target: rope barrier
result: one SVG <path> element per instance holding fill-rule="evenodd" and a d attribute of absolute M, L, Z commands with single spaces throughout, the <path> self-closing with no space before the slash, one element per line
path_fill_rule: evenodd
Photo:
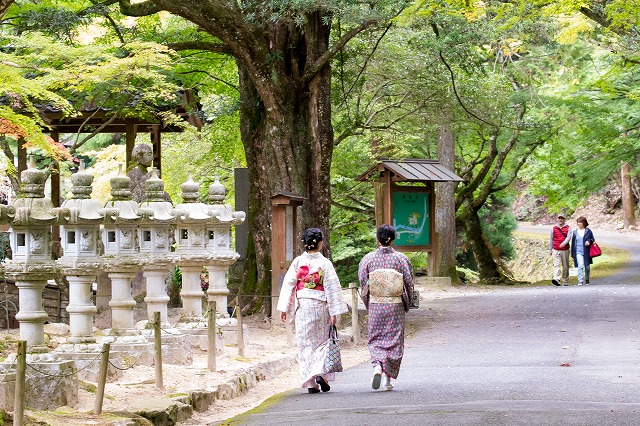
<path fill-rule="evenodd" d="M 59 374 L 51 374 L 33 367 L 33 365 L 27 363 L 27 367 L 28 367 L 37 372 L 41 374 L 49 377 L 58 378 L 64 378 L 72 376 L 88 368 L 102 355 L 103 351 L 102 351 L 97 354 L 95 358 L 89 362 L 86 366 L 82 368 L 77 370 L 73 370 L 71 373 L 58 375 Z"/>
<path fill-rule="evenodd" d="M 1 380 L 0 379 L 0 383 L 4 383 L 7 376 L 11 370 L 11 368 L 15 366 L 17 362 L 17 358 L 18 357 L 14 358 L 13 363 L 8 367 Z"/>
<path fill-rule="evenodd" d="M 112 363 L 110 359 L 109 361 L 109 364 L 116 369 L 121 371 L 125 371 L 134 367 L 142 357 L 143 354 L 140 354 L 133 364 L 128 367 L 124 368 L 121 368 Z"/>

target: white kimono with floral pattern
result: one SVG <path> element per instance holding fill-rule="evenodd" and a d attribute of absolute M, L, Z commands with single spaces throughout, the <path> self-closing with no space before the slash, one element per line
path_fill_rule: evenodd
<path fill-rule="evenodd" d="M 288 313 L 295 322 L 297 340 L 299 349 L 298 356 L 301 378 L 301 386 L 309 388 L 316 387 L 315 377 L 321 375 L 328 381 L 335 379 L 335 373 L 326 373 L 324 364 L 326 355 L 331 316 L 337 316 L 349 310 L 342 296 L 342 291 L 338 277 L 331 262 L 319 252 L 310 254 L 306 252 L 293 261 L 284 278 L 281 289 L 277 307 L 279 311 Z M 308 288 L 297 289 L 298 280 L 297 273 L 301 266 L 307 266 L 310 274 L 322 270 L 322 284 L 324 290 Z"/>

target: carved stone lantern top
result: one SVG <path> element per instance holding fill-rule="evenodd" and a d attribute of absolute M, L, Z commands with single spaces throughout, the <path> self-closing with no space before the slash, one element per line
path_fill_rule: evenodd
<path fill-rule="evenodd" d="M 183 200 L 183 203 L 198 203 L 200 185 L 195 181 L 194 182 L 190 173 L 187 181 L 180 185 L 182 191 L 181 196 Z"/>
<path fill-rule="evenodd" d="M 119 165 L 118 175 L 110 179 L 112 200 L 107 202 L 104 207 L 105 219 L 105 224 L 112 223 L 119 223 L 136 222 L 141 219 L 137 212 L 139 204 L 132 200 L 131 183 L 131 179 L 122 172 L 122 165 Z"/>
<path fill-rule="evenodd" d="M 233 211 L 230 205 L 224 203 L 226 192 L 225 187 L 220 183 L 218 177 L 209 187 L 209 198 L 210 202 L 209 209 L 209 213 L 211 217 L 211 224 L 218 224 L 235 225 L 243 223 L 245 218 L 245 212 L 239 211 Z"/>
<path fill-rule="evenodd" d="M 27 169 L 21 172 L 21 189 L 22 197 L 27 198 L 44 198 L 44 191 L 46 176 L 44 172 L 36 168 L 33 156 L 31 156 Z"/>
<path fill-rule="evenodd" d="M 45 226 L 65 223 L 69 218 L 69 209 L 54 208 L 51 200 L 44 197 L 44 184 L 46 180 L 46 176 L 44 172 L 36 168 L 33 157 L 31 157 L 28 168 L 21 173 L 21 196 L 15 199 L 12 205 L 15 209 L 15 215 L 11 224 L 14 226 L 31 226 L 36 225 Z"/>
<path fill-rule="evenodd" d="M 211 204 L 223 204 L 226 196 L 226 188 L 220 182 L 218 177 L 216 177 L 214 182 L 209 187 L 209 199 Z"/>
<path fill-rule="evenodd" d="M 71 198 L 63 202 L 62 206 L 70 209 L 70 219 L 68 225 L 81 224 L 97 224 L 103 221 L 104 215 L 102 203 L 97 200 L 91 199 L 93 175 L 85 171 L 84 164 L 82 161 L 78 171 L 71 176 L 72 186 L 71 190 L 72 194 Z"/>
<path fill-rule="evenodd" d="M 142 217 L 142 223 L 159 223 L 169 224 L 176 222 L 176 213 L 171 202 L 167 201 L 165 197 L 165 188 L 164 181 L 158 177 L 157 169 L 151 167 L 151 176 L 145 182 L 146 201 L 141 203 L 137 213 Z"/>
<path fill-rule="evenodd" d="M 208 207 L 203 203 L 198 202 L 200 185 L 192 179 L 190 174 L 188 180 L 181 185 L 183 203 L 177 205 L 176 210 L 178 214 L 178 221 L 185 223 L 205 223 L 210 220 L 210 216 L 208 212 Z"/>

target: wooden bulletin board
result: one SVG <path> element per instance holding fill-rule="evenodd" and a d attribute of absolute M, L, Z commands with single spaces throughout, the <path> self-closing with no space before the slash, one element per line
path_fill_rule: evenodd
<path fill-rule="evenodd" d="M 391 195 L 392 219 L 392 224 L 396 230 L 396 238 L 394 246 L 400 250 L 407 251 L 419 251 L 431 249 L 433 240 L 434 215 L 433 192 L 427 187 L 412 187 L 398 186 L 394 185 Z"/>

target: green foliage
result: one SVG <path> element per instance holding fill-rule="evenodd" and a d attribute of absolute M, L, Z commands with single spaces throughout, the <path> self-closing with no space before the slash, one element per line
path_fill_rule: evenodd
<path fill-rule="evenodd" d="M 170 272 L 170 277 L 172 285 L 179 289 L 182 289 L 182 274 L 180 268 L 176 266 L 176 267 L 172 268 Z"/>
<path fill-rule="evenodd" d="M 508 259 L 514 256 L 514 251 L 512 233 L 517 227 L 517 222 L 511 210 L 511 207 L 514 199 L 513 194 L 497 193 L 488 200 L 479 212 L 484 233 L 491 244 L 498 249 L 501 257 Z"/>

